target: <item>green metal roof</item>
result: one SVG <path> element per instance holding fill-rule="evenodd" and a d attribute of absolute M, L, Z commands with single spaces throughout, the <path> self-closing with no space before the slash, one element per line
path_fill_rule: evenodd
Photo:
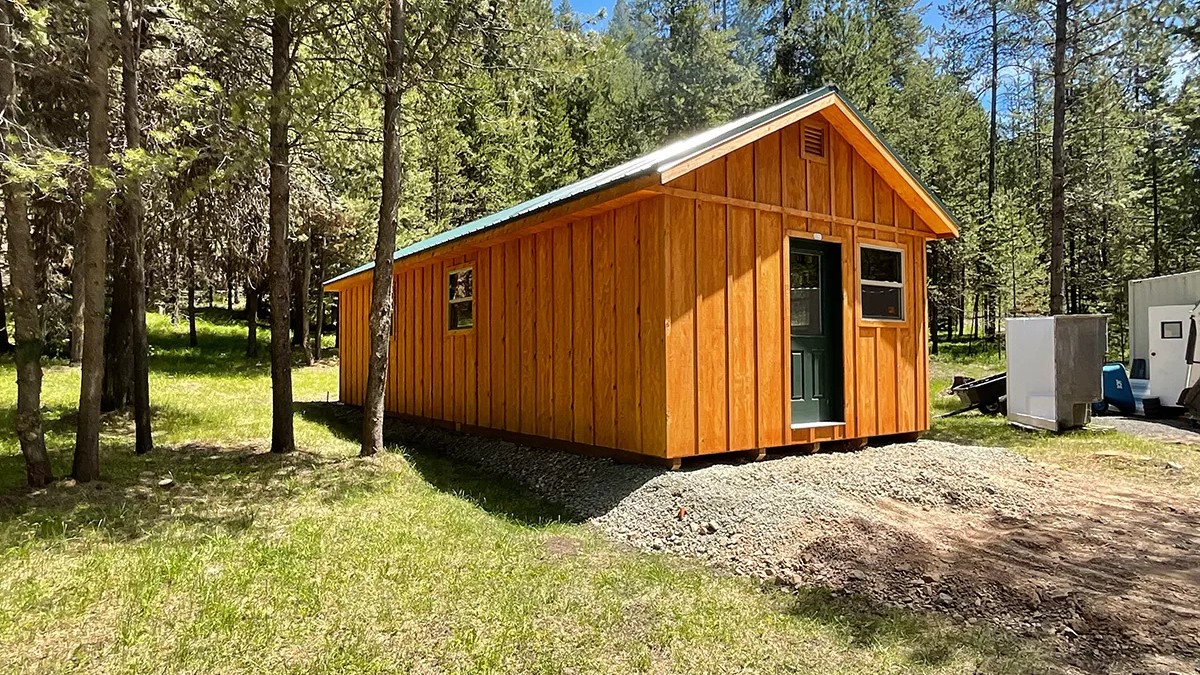
<path fill-rule="evenodd" d="M 402 248 L 392 257 L 396 261 L 508 223 L 520 218 L 619 184 L 637 177 L 658 174 L 758 127 L 773 121 L 830 94 L 835 94 L 850 107 L 893 155 L 896 154 L 875 130 L 839 92 L 835 86 L 828 85 L 712 129 L 668 145 L 655 151 L 602 172 Z M 323 282 L 329 284 L 366 272 L 375 265 L 370 262 Z M 902 159 L 904 166 L 945 212 L 950 212 Z"/>

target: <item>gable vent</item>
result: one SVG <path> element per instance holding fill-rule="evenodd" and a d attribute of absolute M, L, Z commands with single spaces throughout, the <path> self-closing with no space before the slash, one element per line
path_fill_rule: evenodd
<path fill-rule="evenodd" d="M 826 155 L 826 135 L 825 128 L 822 126 L 805 124 L 802 129 L 802 147 L 803 155 L 811 159 L 825 159 Z"/>

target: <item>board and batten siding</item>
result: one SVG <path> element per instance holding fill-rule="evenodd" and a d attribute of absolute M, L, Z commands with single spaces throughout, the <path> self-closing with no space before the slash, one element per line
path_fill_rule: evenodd
<path fill-rule="evenodd" d="M 391 340 L 386 409 L 395 415 L 502 432 L 533 443 L 541 439 L 669 458 L 918 432 L 929 428 L 925 243 L 936 235 L 839 132 L 837 120 L 818 113 L 708 161 L 664 185 L 648 186 L 624 202 L 590 204 L 586 212 L 523 228 L 435 257 L 396 266 L 394 273 L 397 325 Z M 790 422 L 789 239 L 816 236 L 841 245 L 845 425 L 792 430 Z M 859 245 L 863 243 L 899 248 L 904 254 L 905 310 L 903 322 L 860 319 Z M 340 290 L 341 401 L 363 404 L 367 364 L 369 274 Z M 446 329 L 447 272 L 464 265 L 474 266 L 474 328 L 453 333 Z M 800 150 L 805 125 L 817 125 L 827 134 L 824 158 Z"/>
<path fill-rule="evenodd" d="M 520 231 L 520 235 L 450 258 L 394 270 L 397 323 L 390 345 L 390 362 L 385 408 L 391 414 L 506 432 L 516 435 L 664 457 L 666 452 L 664 316 L 665 285 L 663 198 L 651 197 L 552 227 Z M 341 400 L 355 406 L 364 403 L 369 275 L 363 283 L 342 290 L 339 321 L 342 327 Z M 446 299 L 448 271 L 467 265 L 474 266 L 474 327 L 466 331 L 447 331 Z"/>
<path fill-rule="evenodd" d="M 929 428 L 925 244 L 934 235 L 838 132 L 816 117 L 790 125 L 691 171 L 666 185 L 667 328 L 666 332 L 668 436 L 668 458 L 923 431 Z M 842 264 L 845 425 L 793 430 L 790 423 L 788 263 L 790 237 L 814 237 L 841 244 Z M 906 311 L 904 321 L 871 321 L 859 319 L 859 243 L 875 244 L 903 250 Z M 801 151 L 802 125 L 816 123 L 827 132 L 826 160 L 808 159 Z"/>

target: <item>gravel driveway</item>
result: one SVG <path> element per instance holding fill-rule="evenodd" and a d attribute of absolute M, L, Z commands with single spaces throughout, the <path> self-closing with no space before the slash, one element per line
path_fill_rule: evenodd
<path fill-rule="evenodd" d="M 885 604 L 941 611 L 966 624 L 990 622 L 1047 644 L 1065 667 L 1080 672 L 1193 672 L 1200 654 L 1200 510 L 1198 504 L 1118 486 L 1032 462 L 1008 450 L 925 441 L 840 453 L 787 456 L 754 463 L 713 465 L 674 472 L 549 451 L 396 423 L 396 433 L 408 447 L 446 454 L 517 481 L 595 524 L 610 536 L 643 550 L 697 557 L 719 567 L 786 585 L 811 585 L 846 590 Z"/>
<path fill-rule="evenodd" d="M 1100 428 L 1111 428 L 1123 433 L 1138 437 L 1167 443 L 1200 445 L 1200 429 L 1184 421 L 1168 419 L 1163 420 L 1138 417 L 1103 416 L 1094 418 L 1092 426 Z"/>

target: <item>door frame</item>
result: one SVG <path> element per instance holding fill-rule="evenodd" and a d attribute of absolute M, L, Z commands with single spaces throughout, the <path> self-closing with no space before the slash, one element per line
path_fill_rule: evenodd
<path fill-rule="evenodd" d="M 785 437 L 790 438 L 791 433 L 797 430 L 846 426 L 848 417 L 846 387 L 850 384 L 845 381 L 847 351 L 845 320 L 846 308 L 844 297 L 848 291 L 846 287 L 845 248 L 853 244 L 842 237 L 815 232 L 786 229 L 784 238 L 782 286 L 783 296 L 783 338 L 781 347 L 783 354 L 783 420 L 785 427 Z M 840 339 L 837 343 L 840 359 L 839 367 L 831 373 L 831 381 L 835 382 L 839 401 L 830 407 L 837 412 L 841 420 L 798 423 L 794 423 L 792 417 L 791 319 L 791 258 L 792 240 L 829 245 L 836 248 L 836 255 L 830 255 L 829 259 L 837 261 L 839 293 L 836 300 L 837 331 Z"/>

